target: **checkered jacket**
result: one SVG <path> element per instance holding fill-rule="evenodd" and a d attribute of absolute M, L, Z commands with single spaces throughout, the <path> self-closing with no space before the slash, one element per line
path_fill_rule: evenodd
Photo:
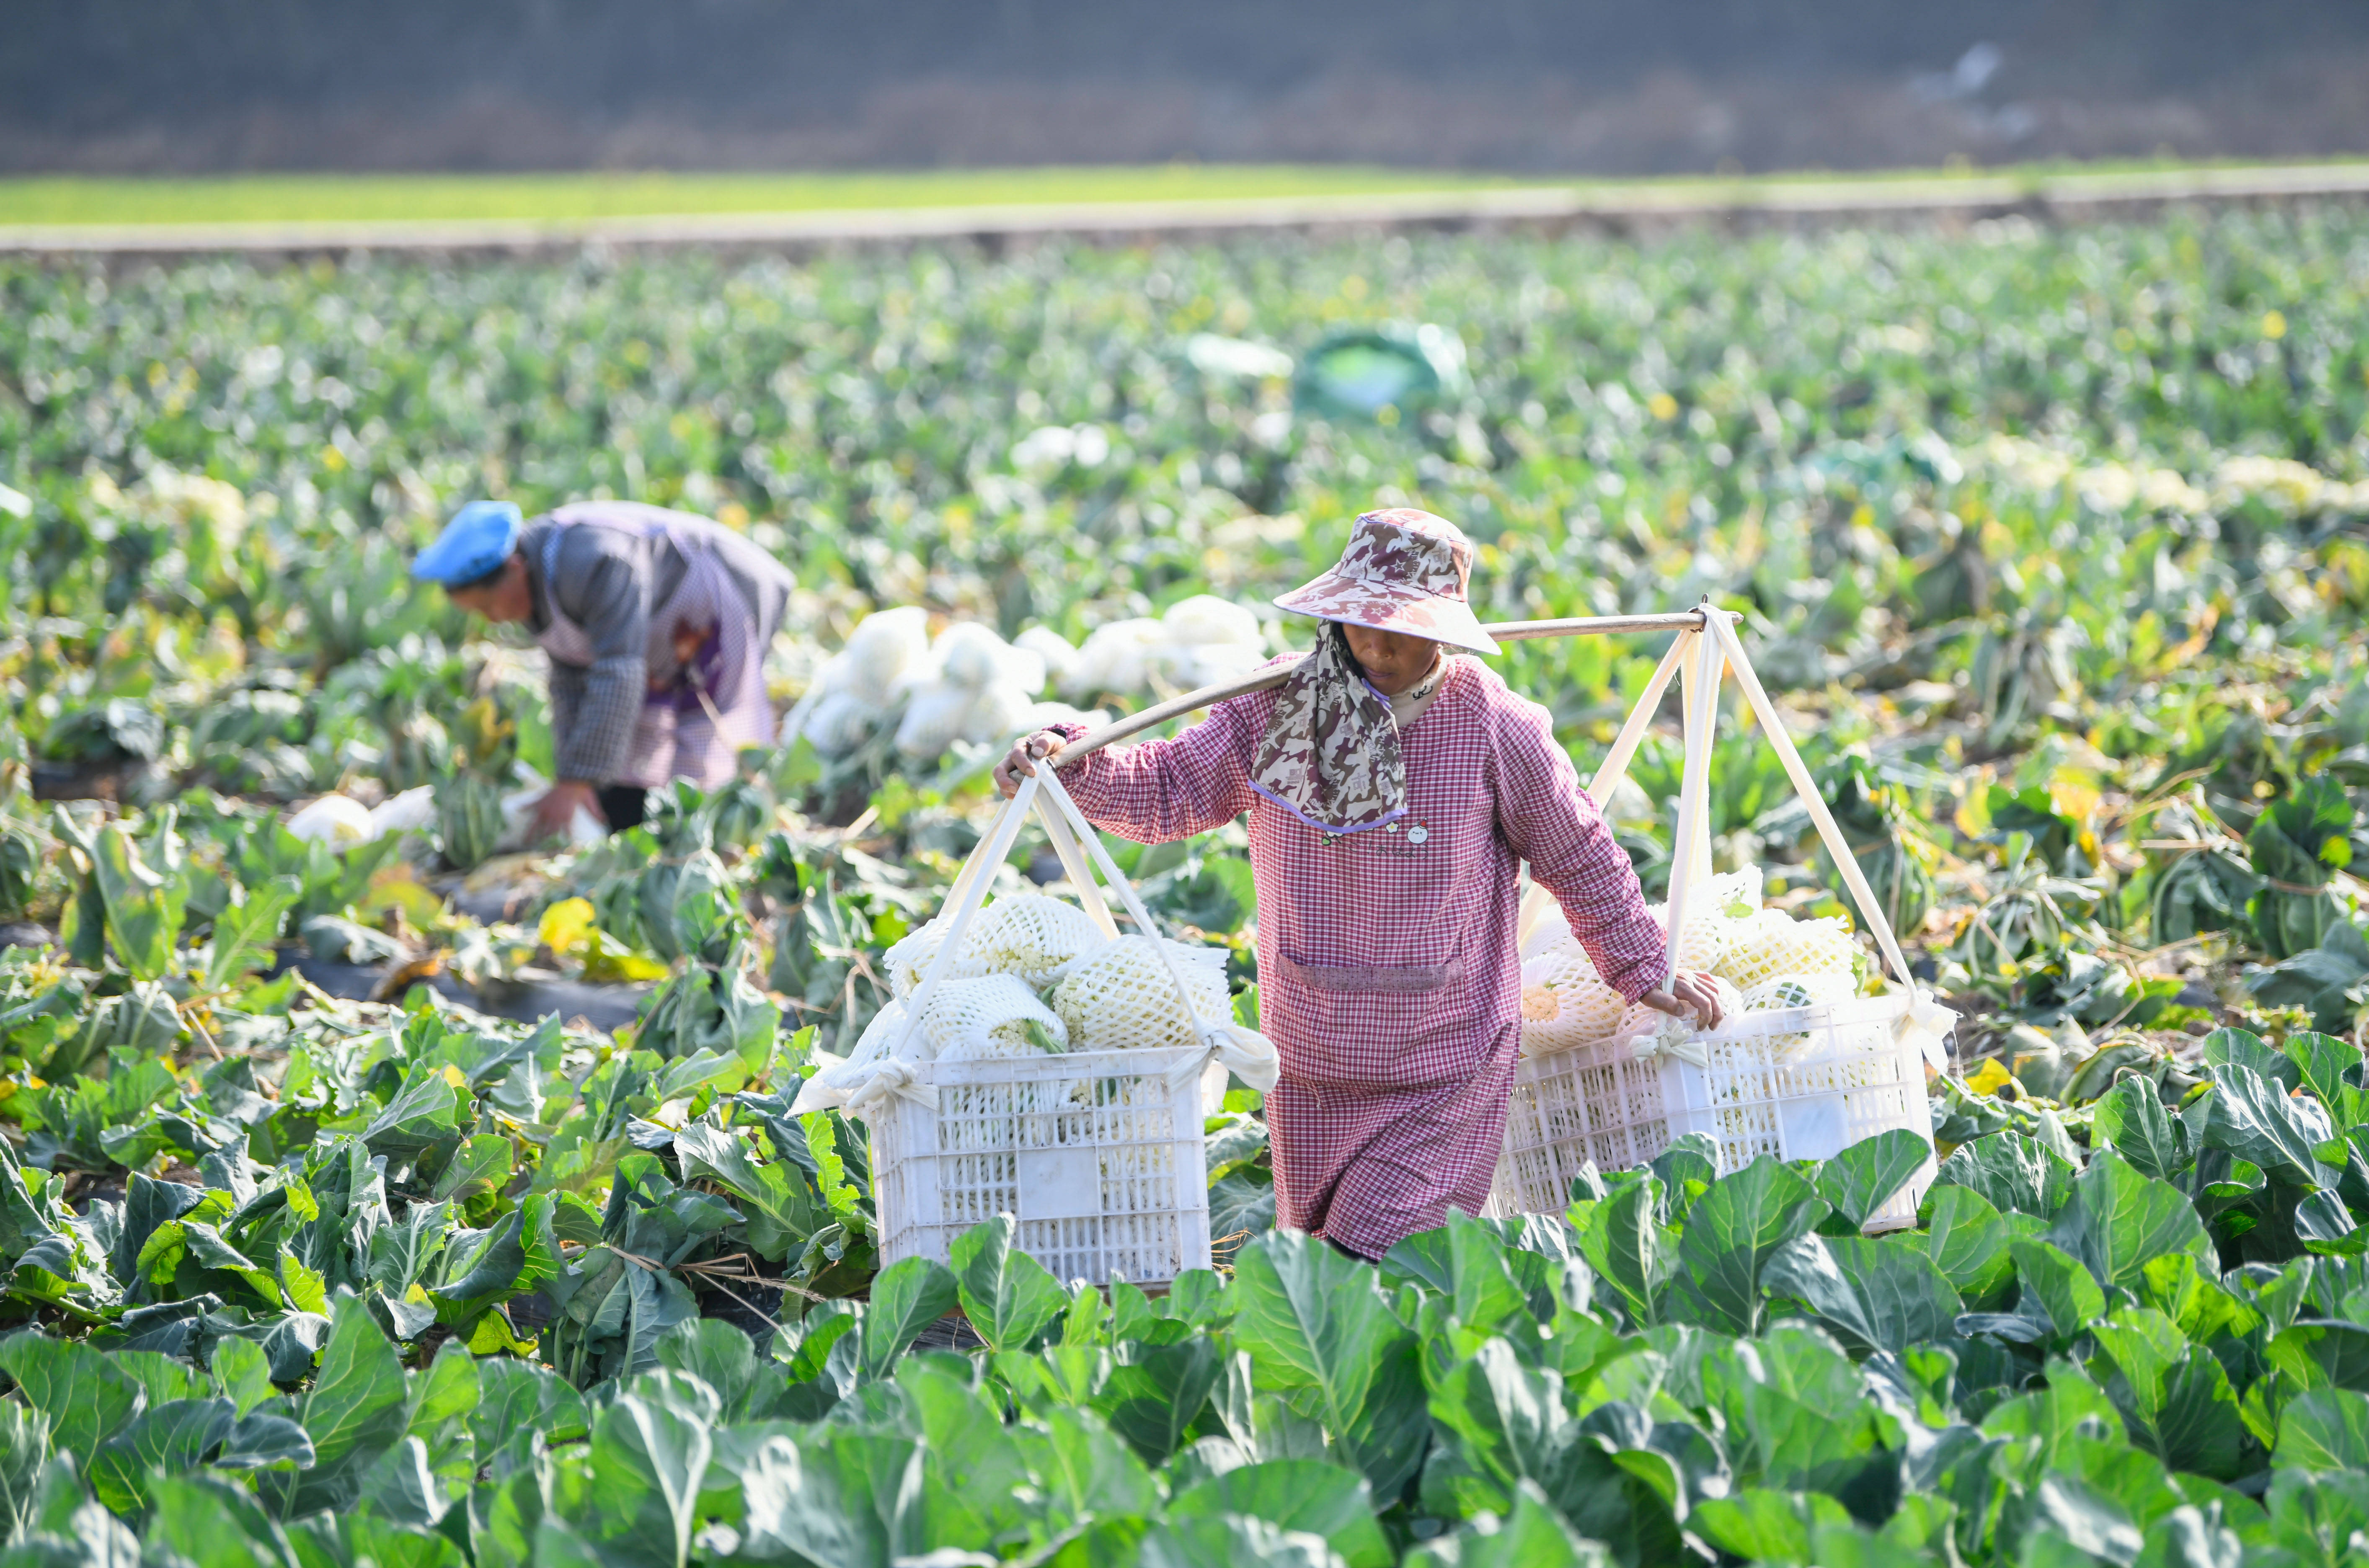
<path fill-rule="evenodd" d="M 729 776 L 738 746 L 772 743 L 772 715 L 764 699 L 761 664 L 795 583 L 787 569 L 748 540 L 704 520 L 630 502 L 570 503 L 528 523 L 519 542 L 533 593 L 529 629 L 551 653 L 549 681 L 557 778 L 595 783 L 657 784 L 679 775 L 710 786 Z M 676 608 L 690 572 L 677 538 L 703 545 L 715 555 L 749 612 L 749 624 L 723 624 L 729 655 L 715 672 L 709 696 L 734 722 L 720 735 L 702 713 L 679 723 L 672 707 L 654 706 L 651 692 L 671 693 L 681 686 L 681 672 L 673 660 L 669 608 Z M 563 655 L 555 647 L 553 609 L 581 629 L 588 646 Z M 555 528 L 565 530 L 549 562 L 556 567 L 546 579 L 547 549 Z"/>
<path fill-rule="evenodd" d="M 1311 1086 L 1357 1092 L 1426 1090 L 1466 1082 L 1519 1029 L 1519 964 L 1515 934 L 1520 864 L 1552 893 L 1606 981 L 1632 1001 L 1661 983 L 1665 947 L 1631 868 L 1551 734 L 1548 715 L 1474 658 L 1459 658 L 1430 706 L 1402 734 L 1409 811 L 1395 822 L 1347 835 L 1325 834 L 1252 790 L 1251 765 L 1277 698 L 1273 690 L 1229 701 L 1177 738 L 1095 753 L 1063 774 L 1083 814 L 1106 830 L 1138 841 L 1164 841 L 1211 830 L 1247 811 L 1257 900 L 1262 1028 L 1276 1041 L 1286 1077 Z"/>

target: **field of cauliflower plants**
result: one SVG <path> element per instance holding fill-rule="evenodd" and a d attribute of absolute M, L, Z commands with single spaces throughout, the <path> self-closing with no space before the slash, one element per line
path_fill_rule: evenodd
<path fill-rule="evenodd" d="M 2369 847 L 2369 215 L 2308 208 L 2121 227 L 1597 239 L 1435 235 L 1139 249 L 929 249 L 777 261 L 0 267 L 0 1565 L 972 1564 L 1994 1564 L 2305 1568 L 2369 1562 L 2369 952 L 2352 859 Z M 1425 505 L 1481 540 L 1483 620 L 1727 605 L 1922 980 L 1963 1017 L 1928 1117 L 1818 1160 L 1733 1168 L 1698 1134 L 1627 1170 L 1588 1164 L 1546 1213 L 1452 1220 L 1369 1266 L 1279 1230 L 1258 1093 L 1234 1083 L 1202 1127 L 1213 1259 L 1169 1285 L 1064 1277 L 987 1212 L 938 1260 L 882 1261 L 884 1179 L 864 1116 L 815 1084 L 912 985 L 947 884 L 995 815 L 985 769 L 1012 734 L 1051 715 L 1128 710 L 1305 643 L 1265 603 L 1333 559 L 1353 515 L 1378 501 Z M 541 659 L 408 582 L 406 559 L 457 502 L 486 493 L 537 508 L 597 493 L 678 505 L 738 527 L 795 567 L 801 589 L 768 675 L 795 737 L 713 794 L 678 787 L 637 830 L 566 847 L 517 843 L 515 801 L 552 762 Z M 1772 1007 L 1840 1004 L 1883 983 L 1787 777 L 1739 709 L 1724 716 L 1709 796 L 1721 973 Z M 1214 1010 L 1256 1023 L 1250 876 L 1239 827 L 1164 849 L 1106 844 Z M 1070 969 L 1098 938 L 1064 905 L 973 981 L 1003 996 L 998 1054 L 1131 1046 Z M 1515 644 L 1498 664 L 1592 771 L 1665 647 L 1637 636 Z M 1542 1058 L 1619 1040 L 1582 956 L 1549 936 L 1526 970 L 1526 1047 Z M 1680 756 L 1674 700 L 1607 809 L 1654 897 L 1665 896 Z M 992 874 L 1008 929 L 1064 860 L 1032 825 Z M 1863 1233 L 1896 1197 L 1915 1224 Z"/>

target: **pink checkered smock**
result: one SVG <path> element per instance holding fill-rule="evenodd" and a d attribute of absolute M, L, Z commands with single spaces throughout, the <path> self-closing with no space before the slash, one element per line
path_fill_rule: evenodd
<path fill-rule="evenodd" d="M 1350 834 L 1326 834 L 1252 789 L 1249 773 L 1277 698 L 1274 690 L 1228 701 L 1178 738 L 1094 753 L 1062 774 L 1082 813 L 1105 830 L 1139 842 L 1166 841 L 1215 829 L 1246 811 L 1255 882 L 1262 1028 L 1278 1046 L 1282 1081 L 1266 1100 L 1281 1222 L 1323 1234 L 1349 1252 L 1376 1258 L 1402 1237 L 1441 1225 L 1449 1206 L 1476 1213 L 1485 1201 L 1500 1150 L 1519 1035 L 1519 963 L 1515 935 L 1520 864 L 1552 892 L 1606 981 L 1633 1001 L 1663 979 L 1665 935 L 1649 915 L 1631 868 L 1551 734 L 1548 715 L 1474 658 L 1456 657 L 1437 695 L 1402 735 L 1409 811 L 1391 824 Z"/>

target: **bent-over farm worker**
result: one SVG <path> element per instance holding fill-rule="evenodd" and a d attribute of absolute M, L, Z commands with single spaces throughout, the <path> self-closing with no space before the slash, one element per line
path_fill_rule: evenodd
<path fill-rule="evenodd" d="M 1709 979 L 1683 972 L 1664 990 L 1665 943 L 1630 864 L 1552 735 L 1548 715 L 1467 652 L 1498 652 L 1467 602 L 1472 546 L 1453 523 L 1417 509 L 1389 509 L 1360 516 L 1337 567 L 1276 602 L 1324 622 L 1314 649 L 1280 686 L 1215 704 L 1207 719 L 1173 738 L 1093 753 L 1063 772 L 1063 783 L 1086 818 L 1127 839 L 1154 843 L 1210 830 L 1246 811 L 1256 893 L 1261 1024 L 1280 1053 L 1281 1081 L 1265 1100 L 1280 1219 L 1370 1260 L 1403 1237 L 1443 1224 L 1447 1207 L 1480 1211 L 1497 1164 L 1519 1040 L 1519 972 L 1516 929 L 1520 864 L 1552 893 L 1602 978 L 1627 1000 L 1716 1023 L 1720 1008 Z M 1080 727 L 1044 731 L 1015 748 L 996 771 L 1003 793 Z"/>
<path fill-rule="evenodd" d="M 764 654 L 780 624 L 795 580 L 785 567 L 755 544 L 720 525 L 681 512 L 633 502 L 596 501 L 566 504 L 529 521 L 510 503 L 479 500 L 464 505 L 412 565 L 414 577 L 441 584 L 454 602 L 496 623 L 524 624 L 549 658 L 555 783 L 534 808 L 537 835 L 561 832 L 580 806 L 616 829 L 642 820 L 647 789 L 679 777 L 710 788 L 732 776 L 739 749 L 771 745 L 775 723 L 761 675 Z"/>

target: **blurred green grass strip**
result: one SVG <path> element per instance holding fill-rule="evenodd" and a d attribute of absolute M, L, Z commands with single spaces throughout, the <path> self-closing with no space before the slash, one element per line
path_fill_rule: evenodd
<path fill-rule="evenodd" d="M 1837 173 L 1826 171 L 1625 179 L 1518 177 L 1466 171 L 1355 166 L 1176 164 L 1097 167 L 788 173 L 275 174 L 190 177 L 36 177 L 0 179 L 0 224 L 23 225 L 495 220 L 565 222 L 623 217 L 1178 200 L 1218 200 L 1522 188 L 1636 193 L 1720 192 L 1738 195 L 1768 185 L 1837 180 L 1912 188 L 1971 177 L 2010 176 L 2037 182 L 2053 177 L 2258 166 L 2240 163 L 2197 164 L 2145 161 Z M 2332 167 L 2361 160 L 2324 160 Z"/>
<path fill-rule="evenodd" d="M 566 173 L 516 175 L 281 174 L 182 178 L 59 177 L 0 179 L 0 223 L 43 224 L 462 220 L 572 220 L 657 215 L 1152 200 L 1232 200 L 1482 188 L 1551 183 L 1451 171 L 1342 167 L 1178 165 L 1169 166 L 961 171 L 767 174 Z"/>

